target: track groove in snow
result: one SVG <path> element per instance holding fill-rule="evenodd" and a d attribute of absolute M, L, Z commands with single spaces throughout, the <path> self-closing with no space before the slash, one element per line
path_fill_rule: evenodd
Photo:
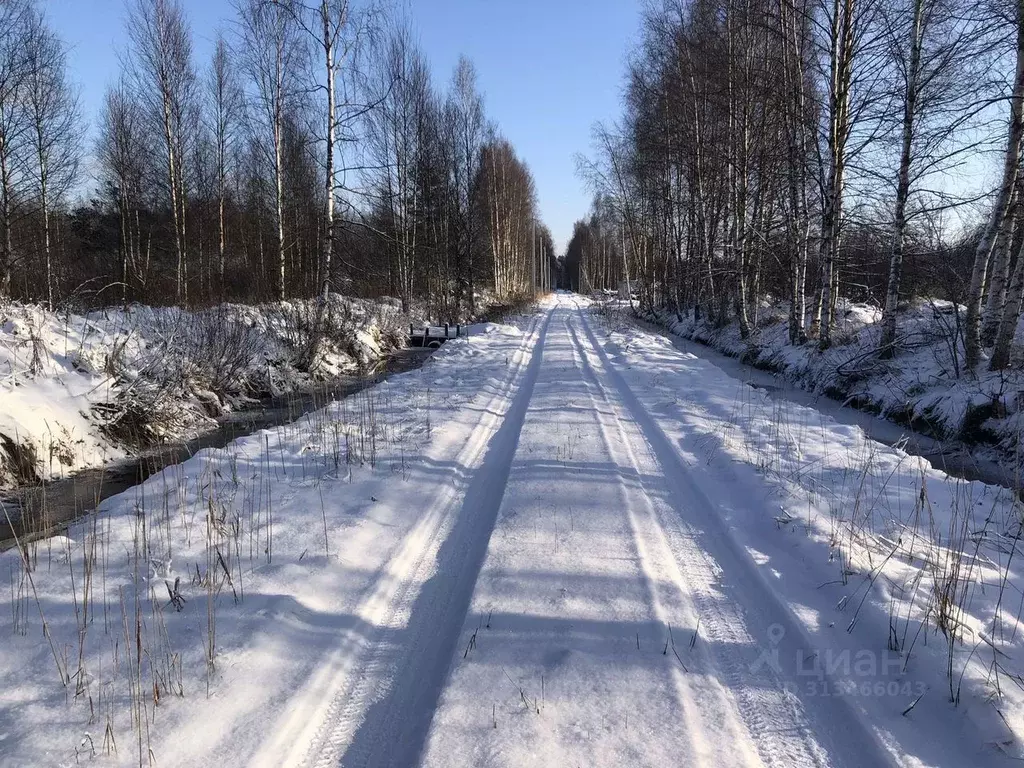
<path fill-rule="evenodd" d="M 740 712 L 766 765 L 893 765 L 891 757 L 843 696 L 821 696 L 805 702 L 793 694 L 803 689 L 792 663 L 799 655 L 812 655 L 804 646 L 802 630 L 789 608 L 781 603 L 730 534 L 713 505 L 691 477 L 691 471 L 653 419 L 636 398 L 623 376 L 616 370 L 581 311 L 578 316 L 593 349 L 615 389 L 623 411 L 648 444 L 657 468 L 655 477 L 665 482 L 664 495 L 676 512 L 675 521 L 663 518 L 676 559 L 700 613 L 705 634 L 703 647 L 712 646 L 711 661 L 723 672 L 725 686 L 734 693 Z M 778 650 L 777 665 L 757 663 L 761 649 Z"/>
<path fill-rule="evenodd" d="M 454 669 L 433 726 L 424 765 L 709 765 L 732 766 L 815 764 L 807 758 L 815 746 L 792 750 L 792 738 L 781 737 L 765 749 L 764 732 L 736 702 L 727 681 L 705 658 L 704 639 L 691 652 L 688 647 L 699 613 L 656 509 L 662 489 L 650 475 L 661 469 L 649 459 L 642 434 L 627 420 L 619 392 L 609 384 L 594 343 L 578 330 L 580 310 L 567 302 L 558 303 L 541 378 L 527 418 L 502 510 L 454 661 Z M 793 719 L 788 715 L 773 727 L 791 727 Z"/>
<path fill-rule="evenodd" d="M 452 663 L 454 667 L 433 720 L 424 766 L 610 765 L 833 766 L 894 765 L 892 755 L 844 697 L 804 698 L 794 665 L 805 639 L 797 621 L 767 585 L 651 415 L 644 410 L 592 331 L 583 307 L 560 298 L 555 308 L 540 380 L 526 419 L 499 517 Z M 777 650 L 777 664 L 757 664 L 763 652 Z M 569 533 L 559 513 L 569 507 Z"/>
<path fill-rule="evenodd" d="M 255 765 L 272 766 L 387 765 L 414 764 L 431 715 L 423 697 L 439 689 L 482 557 L 504 487 L 489 482 L 504 470 L 506 476 L 518 435 L 516 424 L 521 422 L 541 358 L 549 317 L 535 316 L 501 389 L 480 410 L 480 422 L 449 468 L 456 480 L 424 513 L 355 610 L 365 631 L 351 630 L 339 643 L 330 662 L 317 673 L 317 680 L 289 705 L 291 712 L 260 752 Z M 447 637 L 439 619 L 447 620 L 453 636 Z"/>
<path fill-rule="evenodd" d="M 767 666 L 760 675 L 750 672 L 751 657 L 740 650 L 754 648 L 757 642 L 745 629 L 743 616 L 715 585 L 722 580 L 722 569 L 693 543 L 692 537 L 680 531 L 677 522 L 664 512 L 672 492 L 663 486 L 664 469 L 651 454 L 650 444 L 634 423 L 629 421 L 609 370 L 609 360 L 601 354 L 597 341 L 583 320 L 590 355 L 596 359 L 596 366 L 589 366 L 595 382 L 612 412 L 625 444 L 643 445 L 644 450 L 628 448 L 646 502 L 644 524 L 653 547 L 657 548 L 677 590 L 688 596 L 693 616 L 686 636 L 691 638 L 699 616 L 700 626 L 691 668 L 721 680 L 720 691 L 731 692 L 746 738 L 751 739 L 765 765 L 822 765 L 828 763 L 818 746 L 805 730 L 805 717 L 784 692 L 780 681 L 769 678 Z M 795 733 L 779 730 L 777 724 L 790 722 L 796 725 Z M 725 707 L 719 707 L 716 720 L 730 715 Z M 594 370 L 599 370 L 604 379 L 609 379 L 612 392 L 598 377 Z M 635 456 L 645 456 L 643 467 Z M 644 474 L 655 480 L 643 483 Z M 657 511 L 653 498 L 662 501 Z"/>
<path fill-rule="evenodd" d="M 609 391 L 588 358 L 598 353 L 585 347 L 572 322 L 577 312 L 566 317 L 566 328 L 571 337 L 580 368 L 591 394 L 592 405 L 600 420 L 602 441 L 621 469 L 620 491 L 640 560 L 643 564 L 643 576 L 650 594 L 650 604 L 657 621 L 662 625 L 669 671 L 691 723 L 687 725 L 695 763 L 722 762 L 722 744 L 707 740 L 709 734 L 718 733 L 728 736 L 732 749 L 741 756 L 750 743 L 741 720 L 731 712 L 725 691 L 713 682 L 706 686 L 691 686 L 685 678 L 693 669 L 691 660 L 686 672 L 674 660 L 675 653 L 686 655 L 685 644 L 695 630 L 698 611 L 690 598 L 689 587 L 667 545 L 666 535 L 657 516 L 643 479 L 645 469 L 638 460 L 639 453 L 634 447 L 636 439 Z M 674 644 L 676 633 L 681 643 L 670 658 L 667 652 L 668 646 Z M 674 612 L 663 603 L 676 608 Z"/>

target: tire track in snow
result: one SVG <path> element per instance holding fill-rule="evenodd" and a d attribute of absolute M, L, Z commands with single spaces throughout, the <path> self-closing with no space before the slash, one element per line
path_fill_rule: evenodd
<path fill-rule="evenodd" d="M 665 489 L 651 495 L 642 478 L 663 476 L 663 469 L 647 451 L 634 450 L 633 445 L 647 446 L 637 427 L 629 421 L 604 384 L 598 384 L 611 409 L 647 502 L 642 522 L 638 523 L 638 536 L 644 536 L 647 549 L 657 552 L 661 569 L 689 605 L 689 631 L 693 632 L 699 615 L 702 639 L 694 652 L 686 655 L 694 674 L 699 670 L 711 680 L 714 693 L 707 692 L 700 706 L 714 710 L 705 720 L 714 723 L 731 721 L 743 735 L 743 740 L 755 747 L 765 765 L 792 766 L 828 765 L 827 756 L 806 732 L 804 713 L 787 701 L 784 690 L 776 679 L 762 679 L 759 686 L 751 686 L 750 660 L 739 649 L 754 647 L 756 642 L 745 629 L 743 616 L 715 585 L 723 572 L 692 540 L 684 551 L 670 516 L 658 511 L 653 499 L 667 496 Z M 592 353 L 604 378 L 609 377 L 594 344 Z M 793 737 L 781 738 L 781 724 L 789 724 Z M 709 642 L 721 647 L 714 655 L 707 652 Z"/>
<path fill-rule="evenodd" d="M 430 728 L 430 723 L 450 667 L 476 582 L 502 502 L 526 413 L 544 358 L 544 345 L 553 312 L 548 310 L 524 375 L 498 431 L 488 440 L 482 462 L 475 471 L 436 555 L 435 568 L 420 592 L 409 604 L 400 605 L 397 612 L 408 616 L 408 623 L 401 632 L 402 642 L 379 646 L 371 667 L 379 680 L 373 703 L 361 721 L 341 759 L 341 766 L 408 766 L 417 765 Z M 324 760 L 317 760 L 316 767 L 328 765 Z M 359 711 L 358 698 L 351 699 Z"/>
<path fill-rule="evenodd" d="M 492 448 L 504 432 L 526 389 L 528 402 L 531 374 L 535 377 L 551 311 L 535 317 L 511 361 L 511 370 L 496 392 L 479 410 L 481 417 L 452 463 L 454 483 L 447 484 L 396 548 L 352 611 L 364 628 L 346 631 L 328 660 L 312 676 L 301 693 L 288 702 L 289 713 L 267 739 L 252 763 L 257 766 L 327 766 L 337 764 L 349 743 L 370 724 L 363 719 L 371 708 L 377 708 L 390 697 L 401 697 L 409 692 L 395 691 L 394 666 L 403 654 L 414 659 L 419 650 L 400 641 L 411 638 L 409 626 L 418 597 L 446 568 L 440 552 L 465 516 L 467 498 L 481 476 L 490 472 Z M 361 762 L 345 753 L 344 765 L 392 764 L 387 762 L 371 762 L 368 753 Z M 490 530 L 476 530 L 477 536 L 485 536 L 481 546 L 485 552 Z M 393 743 L 380 745 L 384 753 L 397 745 Z M 453 643 L 462 620 L 460 616 L 455 624 Z"/>
<path fill-rule="evenodd" d="M 704 637 L 698 643 L 709 663 L 719 670 L 765 763 L 772 765 L 827 765 L 836 766 L 893 765 L 892 756 L 845 698 L 825 695 L 806 702 L 786 690 L 800 690 L 794 666 L 799 653 L 806 653 L 807 645 L 801 625 L 765 582 L 747 554 L 733 538 L 712 503 L 691 478 L 690 471 L 654 418 L 646 411 L 597 340 L 582 309 L 576 312 L 602 369 L 616 391 L 624 421 L 632 424 L 648 447 L 655 470 L 647 475 L 665 478 L 664 498 L 673 508 L 656 514 L 657 524 L 679 568 L 681 578 L 699 610 Z M 779 667 L 778 673 L 768 664 L 755 668 L 754 662 L 777 626 L 784 631 L 777 644 Z"/>
<path fill-rule="evenodd" d="M 357 687 L 347 697 L 332 745 L 346 744 L 339 763 L 345 766 L 409 766 L 417 764 L 448 670 L 501 503 L 523 422 L 542 360 L 544 343 L 552 315 L 549 309 L 535 336 L 524 374 L 513 377 L 518 388 L 501 417 L 492 406 L 483 411 L 483 423 L 501 421 L 497 431 L 488 426 L 482 461 L 472 474 L 464 496 L 448 509 L 443 526 L 419 561 L 415 576 L 390 604 L 389 619 L 380 624 L 380 635 L 389 634 L 395 638 L 376 641 L 366 665 L 356 672 Z M 321 750 L 313 764 L 319 768 L 336 762 L 336 750 Z"/>
<path fill-rule="evenodd" d="M 730 696 L 711 679 L 691 686 L 679 662 L 667 654 L 668 644 L 673 641 L 672 625 L 678 632 L 686 621 L 693 628 L 697 612 L 655 514 L 652 500 L 645 487 L 642 469 L 620 410 L 590 361 L 590 356 L 573 325 L 573 312 L 566 317 L 565 324 L 590 397 L 603 442 L 610 456 L 623 474 L 619 481 L 619 489 L 652 613 L 662 628 L 662 639 L 666 644 L 665 662 L 678 700 L 689 721 L 683 724 L 692 747 L 692 764 L 709 765 L 717 763 L 758 765 L 757 753 L 744 725 L 732 710 Z M 726 756 L 723 741 L 730 746 Z M 792 761 L 787 765 L 805 764 Z"/>
<path fill-rule="evenodd" d="M 752 645 L 754 641 L 742 631 L 742 619 L 729 610 L 729 616 L 722 616 L 723 606 L 710 604 L 709 595 L 717 604 L 721 601 L 703 573 L 695 574 L 691 564 L 702 562 L 706 573 L 715 573 L 719 570 L 700 553 L 678 558 L 669 541 L 669 535 L 656 509 L 655 498 L 645 485 L 644 476 L 657 477 L 663 473 L 657 462 L 641 462 L 641 456 L 650 452 L 637 450 L 633 445 L 644 445 L 643 437 L 623 413 L 622 408 L 596 374 L 599 369 L 602 378 L 608 377 L 594 346 L 591 354 L 597 361 L 597 367 L 590 366 L 591 373 L 612 414 L 631 467 L 635 473 L 644 503 L 638 506 L 634 526 L 640 547 L 648 552 L 648 560 L 668 583 L 661 586 L 662 590 L 673 593 L 668 597 L 686 605 L 687 635 L 695 630 L 697 615 L 701 617 L 701 631 L 707 640 L 721 643 L 731 656 L 723 671 L 707 654 L 703 641 L 695 652 L 685 654 L 692 673 L 703 672 L 707 680 L 693 687 L 700 698 L 698 706 L 703 715 L 702 720 L 719 731 L 723 726 L 741 740 L 761 754 L 761 761 L 771 765 L 819 765 L 823 763 L 821 753 L 812 740 L 788 739 L 779 743 L 766 744 L 762 735 L 778 729 L 778 723 L 793 719 L 798 713 L 784 712 L 779 717 L 778 708 L 761 690 L 754 690 L 751 695 L 735 697 L 731 691 L 742 681 L 731 673 L 747 664 L 742 660 L 736 662 L 734 650 L 744 645 Z"/>

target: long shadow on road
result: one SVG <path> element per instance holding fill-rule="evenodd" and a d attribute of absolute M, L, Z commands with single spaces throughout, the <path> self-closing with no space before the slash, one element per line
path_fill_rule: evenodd
<path fill-rule="evenodd" d="M 392 672 L 386 691 L 377 691 L 379 698 L 371 705 L 340 762 L 346 766 L 414 766 L 419 761 L 441 693 L 498 514 L 528 408 L 543 359 L 543 349 L 551 319 L 549 313 L 540 332 L 527 371 L 502 424 L 490 440 L 482 462 L 470 482 L 450 535 L 438 550 L 436 573 L 425 583 L 413 605 L 405 628 L 395 633 L 380 662 Z"/>

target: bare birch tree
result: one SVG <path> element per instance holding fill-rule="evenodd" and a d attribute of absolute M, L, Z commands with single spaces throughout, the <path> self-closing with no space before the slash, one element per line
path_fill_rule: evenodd
<path fill-rule="evenodd" d="M 880 354 L 888 358 L 894 354 L 897 337 L 897 317 L 908 228 L 915 217 L 955 203 L 949 195 L 923 190 L 922 186 L 937 188 L 940 184 L 925 184 L 956 165 L 974 145 L 972 129 L 983 75 L 982 36 L 978 28 L 979 17 L 957 0 L 910 0 L 887 9 L 886 27 L 892 50 L 892 70 L 896 75 L 902 115 L 899 131 L 899 157 L 893 209 L 893 226 L 886 295 L 881 323 Z"/>
<path fill-rule="evenodd" d="M 145 291 L 149 278 L 149 245 L 144 248 L 140 222 L 140 210 L 143 205 L 152 156 L 151 136 L 145 129 L 145 119 L 129 88 L 122 81 L 107 90 L 100 118 L 96 152 L 101 167 L 101 175 L 110 196 L 116 201 L 119 223 L 120 275 L 122 301 L 127 301 L 130 294 Z"/>
<path fill-rule="evenodd" d="M 399 26 L 383 41 L 377 54 L 370 95 L 375 107 L 367 113 L 366 139 L 370 170 L 368 175 L 375 206 L 384 219 L 382 234 L 389 246 L 391 268 L 396 292 L 404 308 L 408 308 L 414 290 L 414 279 L 417 269 L 418 241 L 423 224 L 420 215 L 420 188 L 417 171 L 423 150 L 424 124 L 429 116 L 431 90 L 428 70 L 423 54 L 414 47 L 408 27 Z"/>
<path fill-rule="evenodd" d="M 455 217 L 459 227 L 456 236 L 456 262 L 455 269 L 457 276 L 456 307 L 464 303 L 471 315 L 475 313 L 476 302 L 475 257 L 479 234 L 477 222 L 473 214 L 475 191 L 474 187 L 479 175 L 482 148 L 486 137 L 487 125 L 482 98 L 477 87 L 475 68 L 468 58 L 461 57 L 454 72 L 446 109 L 449 113 L 449 123 L 454 151 L 452 166 L 452 175 L 455 194 Z"/>
<path fill-rule="evenodd" d="M 238 6 L 241 35 L 240 43 L 245 73 L 249 81 L 249 99 L 253 107 L 250 112 L 250 129 L 272 173 L 275 229 L 275 244 L 274 295 L 279 300 L 285 298 L 287 291 L 285 225 L 284 216 L 284 162 L 283 147 L 286 116 L 298 89 L 297 77 L 301 71 L 301 51 L 297 36 L 296 12 L 290 0 L 270 3 L 263 0 L 241 0 Z"/>
<path fill-rule="evenodd" d="M 127 17 L 127 31 L 130 46 L 126 66 L 136 101 L 145 106 L 147 116 L 162 139 L 167 191 L 170 203 L 176 266 L 175 275 L 176 297 L 180 303 L 188 300 L 187 228 L 186 224 L 187 202 L 186 160 L 194 132 L 189 129 L 197 118 L 196 93 L 196 76 L 192 60 L 191 31 L 179 0 L 130 0 Z"/>
<path fill-rule="evenodd" d="M 54 203 L 69 191 L 77 178 L 80 153 L 81 124 L 77 94 L 68 83 L 65 46 L 48 27 L 40 12 L 31 13 L 24 44 L 27 72 L 24 100 L 32 158 L 28 173 L 37 196 L 42 223 L 43 248 L 47 306 L 53 309 L 55 294 L 55 268 L 51 227 L 51 209 Z"/>
<path fill-rule="evenodd" d="M 28 73 L 23 42 L 29 28 L 33 10 L 28 0 L 7 0 L 0 4 L 0 69 L 0 297 L 10 292 L 11 275 L 15 259 L 13 231 L 18 159 L 20 151 L 24 148 L 27 128 L 21 106 L 21 102 Z"/>
<path fill-rule="evenodd" d="M 1015 45 L 1014 50 L 1015 72 L 1009 97 L 1010 113 L 1001 179 L 989 217 L 976 251 L 966 303 L 966 313 L 964 327 L 965 349 L 965 363 L 968 369 L 974 369 L 980 361 L 982 350 L 981 327 L 981 312 L 989 267 L 994 248 L 1002 232 L 1011 225 L 1010 203 L 1020 163 L 1021 141 L 1024 136 L 1024 0 L 1016 0 L 1013 4 L 1013 18 L 1015 29 Z"/>
<path fill-rule="evenodd" d="M 223 300 L 225 292 L 225 268 L 227 248 L 225 209 L 229 193 L 229 177 L 232 159 L 235 155 L 235 145 L 238 139 L 239 121 L 242 105 L 241 93 L 236 73 L 232 65 L 228 44 L 223 35 L 218 35 L 214 45 L 214 51 L 207 77 L 207 96 L 210 131 L 213 142 L 213 157 L 217 199 L 218 254 L 217 265 L 219 294 Z"/>

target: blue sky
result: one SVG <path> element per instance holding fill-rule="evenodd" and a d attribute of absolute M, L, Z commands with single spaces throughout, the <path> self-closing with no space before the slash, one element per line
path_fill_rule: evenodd
<path fill-rule="evenodd" d="M 576 219 L 585 215 L 590 195 L 575 174 L 574 153 L 590 151 L 592 126 L 596 120 L 612 120 L 618 115 L 625 56 L 638 31 L 640 0 L 405 0 L 401 5 L 412 22 L 439 84 L 446 84 L 460 52 L 470 56 L 476 65 L 488 112 L 528 164 L 536 179 L 541 215 L 554 233 L 557 248 L 563 249 Z M 91 121 L 97 112 L 106 86 L 116 80 L 123 43 L 124 0 L 44 0 L 47 12 L 60 35 L 72 46 L 70 61 L 73 77 L 82 87 L 84 111 Z M 192 22 L 198 64 L 206 65 L 215 31 L 232 17 L 230 0 L 181 0 Z"/>

